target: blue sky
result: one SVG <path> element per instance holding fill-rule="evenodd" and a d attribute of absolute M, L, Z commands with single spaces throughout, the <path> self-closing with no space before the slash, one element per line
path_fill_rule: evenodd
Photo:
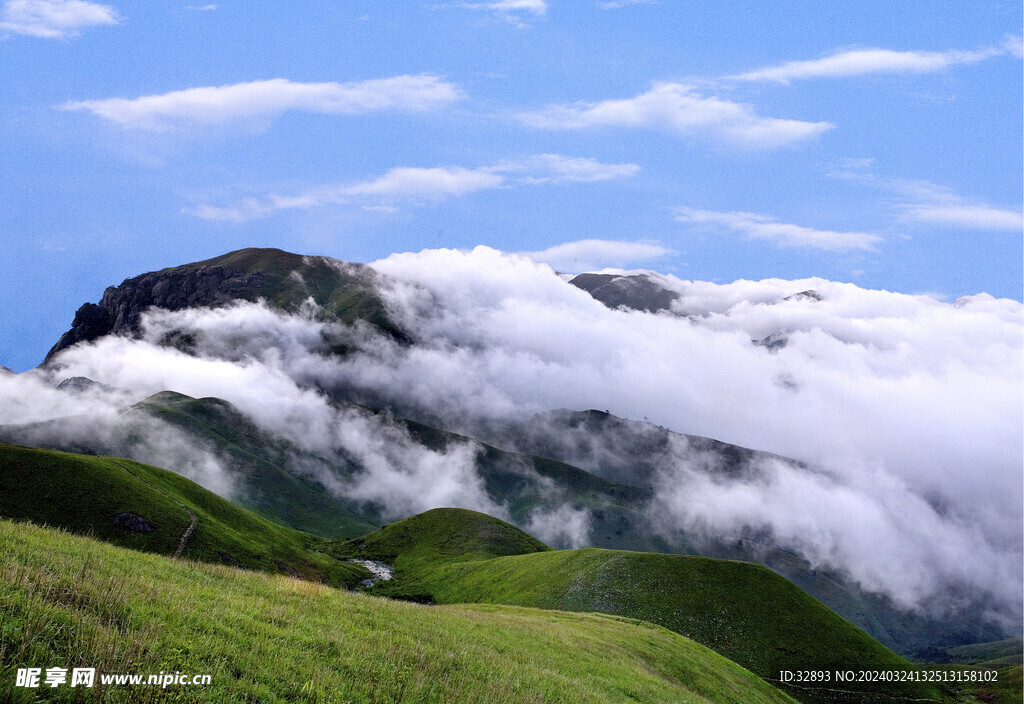
<path fill-rule="evenodd" d="M 492 2 L 388 2 L 216 4 L 7 0 L 0 11 L 0 363 L 18 371 L 34 366 L 68 326 L 77 307 L 127 277 L 249 246 L 266 246 L 368 262 L 393 252 L 484 244 L 509 252 L 528 252 L 566 272 L 609 266 L 650 268 L 694 280 L 824 277 L 873 288 L 954 298 L 980 292 L 1022 299 L 1022 9 L 1019 2 L 861 2 L 838 12 L 836 3 L 630 2 L 511 0 Z"/>

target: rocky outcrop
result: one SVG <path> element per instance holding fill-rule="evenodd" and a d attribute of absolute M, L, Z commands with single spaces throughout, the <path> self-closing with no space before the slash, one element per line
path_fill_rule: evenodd
<path fill-rule="evenodd" d="M 376 292 L 376 275 L 364 265 L 346 263 L 324 257 L 311 257 L 284 252 L 280 250 L 251 248 L 230 253 L 213 259 L 145 274 L 126 280 L 118 286 L 107 288 L 98 304 L 86 303 L 76 313 L 71 327 L 47 354 L 44 365 L 61 351 L 78 343 L 91 341 L 110 334 L 132 336 L 139 335 L 141 315 L 150 308 L 178 310 L 196 307 L 217 307 L 237 300 L 254 301 L 261 299 L 286 311 L 297 308 L 310 297 L 329 314 L 345 322 L 363 319 L 393 334 L 399 332 L 392 327 Z"/>
<path fill-rule="evenodd" d="M 143 517 L 130 512 L 124 511 L 117 514 L 113 517 L 112 522 L 114 526 L 122 530 L 133 533 L 148 533 L 153 532 L 157 529 Z"/>
<path fill-rule="evenodd" d="M 114 389 L 106 384 L 102 384 L 86 377 L 82 376 L 75 376 L 64 379 L 58 384 L 57 389 L 71 393 L 84 393 L 96 390 L 108 392 L 112 392 Z"/>
<path fill-rule="evenodd" d="M 814 289 L 809 289 L 807 290 L 801 291 L 786 297 L 782 299 L 783 301 L 800 300 L 818 301 L 819 302 L 823 300 L 823 296 Z"/>
<path fill-rule="evenodd" d="M 125 281 L 120 286 L 107 288 L 99 304 L 85 303 L 76 313 L 71 329 L 65 333 L 47 355 L 46 362 L 60 351 L 80 342 L 88 342 L 109 334 L 134 335 L 138 333 L 141 314 L 152 307 L 176 310 L 199 306 L 217 306 L 240 298 L 249 299 L 252 293 L 260 290 L 265 277 L 262 272 L 249 273 L 234 271 L 218 264 L 191 270 L 172 270 L 145 274 Z"/>
<path fill-rule="evenodd" d="M 570 280 L 571 284 L 590 293 L 594 298 L 612 309 L 623 308 L 647 312 L 657 312 L 663 310 L 670 310 L 673 303 L 682 297 L 679 293 L 665 288 L 649 277 L 641 274 L 628 275 L 585 273 L 577 276 Z"/>

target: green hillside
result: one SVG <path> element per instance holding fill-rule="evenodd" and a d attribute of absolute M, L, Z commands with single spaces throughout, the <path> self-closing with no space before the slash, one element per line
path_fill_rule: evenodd
<path fill-rule="evenodd" d="M 750 563 L 685 556 L 596 549 L 546 551 L 518 529 L 489 517 L 451 509 L 423 514 L 389 526 L 371 535 L 335 546 L 336 554 L 371 555 L 394 562 L 396 578 L 375 588 L 376 593 L 420 599 L 429 598 L 438 603 L 496 603 L 580 612 L 602 612 L 652 622 L 684 635 L 728 657 L 769 681 L 777 681 L 782 670 L 908 669 L 910 664 L 783 578 L 761 566 Z M 867 692 L 883 695 L 879 702 L 903 697 L 941 700 L 944 694 L 932 684 L 880 684 L 843 686 L 863 693 L 846 698 L 834 692 L 794 690 L 793 695 L 804 701 L 858 701 Z"/>
<path fill-rule="evenodd" d="M 525 554 L 551 550 L 548 546 L 512 525 L 483 513 L 462 509 L 441 508 L 428 511 L 389 525 L 364 537 L 334 544 L 329 550 L 332 554 L 378 560 L 393 564 L 400 573 L 411 575 L 429 574 L 438 565 L 452 561 L 481 560 L 504 556 Z"/>
<path fill-rule="evenodd" d="M 140 551 L 174 555 L 194 516 L 194 525 L 180 552 L 181 557 L 297 576 L 341 586 L 352 586 L 368 575 L 361 566 L 336 560 L 320 551 L 329 543 L 324 539 L 281 526 L 234 505 L 175 473 L 120 458 L 88 456 L 0 444 L 0 517 L 54 526 Z"/>
<path fill-rule="evenodd" d="M 701 531 L 666 530 L 666 522 L 652 512 L 650 505 L 642 505 L 640 511 L 595 514 L 586 546 L 650 552 L 694 555 L 758 563 L 781 575 L 890 648 L 917 661 L 947 660 L 946 648 L 999 640 L 1015 633 L 993 622 L 986 603 L 961 604 L 955 615 L 939 609 L 904 610 L 886 595 L 868 591 L 842 570 L 808 561 L 769 533 L 741 527 L 727 535 L 708 534 Z M 547 457 L 570 464 L 617 485 L 650 489 L 663 483 L 659 476 L 680 465 L 696 466 L 720 482 L 752 482 L 766 464 L 782 463 L 799 472 L 808 469 L 795 460 L 701 436 L 682 434 L 650 422 L 618 417 L 605 411 L 560 409 L 538 414 L 531 418 L 487 427 L 481 439 L 508 450 Z"/>
<path fill-rule="evenodd" d="M 549 612 L 505 606 L 422 606 L 344 592 L 300 580 L 143 554 L 50 529 L 0 520 L 0 700 L 23 704 L 36 701 L 41 691 L 13 688 L 17 666 L 97 667 L 100 673 L 156 673 L 162 671 L 212 675 L 208 687 L 171 686 L 166 689 L 123 686 L 87 692 L 108 702 L 363 702 L 488 702 L 492 704 L 606 702 L 749 704 L 792 702 L 790 698 L 723 657 L 666 629 L 614 616 Z M 46 691 L 47 701 L 70 702 L 83 690 L 61 687 Z"/>
<path fill-rule="evenodd" d="M 211 397 L 195 398 L 172 391 L 162 391 L 122 410 L 116 432 L 101 434 L 86 431 L 76 434 L 68 428 L 91 428 L 86 419 L 61 419 L 19 426 L 0 426 L 0 440 L 79 453 L 130 456 L 148 460 L 147 441 L 151 418 L 172 425 L 201 447 L 209 447 L 239 490 L 230 500 L 276 522 L 325 537 L 343 539 L 365 534 L 379 526 L 382 520 L 372 506 L 333 495 L 310 477 L 309 467 L 316 467 L 341 478 L 351 477 L 361 468 L 338 457 L 324 458 L 264 432 L 227 401 Z M 567 502 L 591 510 L 596 528 L 591 538 L 599 547 L 623 547 L 659 550 L 667 546 L 650 531 L 643 511 L 650 499 L 650 490 L 612 482 L 570 465 L 542 457 L 507 452 L 463 436 L 413 421 L 392 418 L 388 421 L 404 426 L 412 439 L 433 451 L 472 442 L 480 448 L 475 459 L 477 472 L 490 499 L 508 509 L 514 522 L 528 524 L 533 510 L 554 509 Z M 335 404 L 368 414 L 374 411 L 340 401 Z"/>
<path fill-rule="evenodd" d="M 153 417 L 169 423 L 201 441 L 209 443 L 225 461 L 241 490 L 235 502 L 276 522 L 329 538 L 346 538 L 361 535 L 378 527 L 379 521 L 355 502 L 333 496 L 321 485 L 288 469 L 296 456 L 313 463 L 318 459 L 282 441 L 268 437 L 228 402 L 215 398 L 194 398 L 171 391 L 162 391 L 130 407 L 121 415 L 128 421 L 140 415 Z M 335 469 L 353 472 L 352 468 L 331 465 Z"/>
<path fill-rule="evenodd" d="M 1024 648 L 1024 639 L 1016 637 L 992 642 L 967 645 L 947 648 L 943 654 L 945 656 L 941 661 L 946 662 L 985 665 L 1020 665 L 1024 659 L 1022 655 Z"/>
<path fill-rule="evenodd" d="M 219 455 L 228 459 L 245 491 L 235 501 L 282 524 L 331 538 L 345 538 L 362 535 L 378 527 L 381 519 L 366 507 L 329 494 L 322 486 L 289 469 L 298 457 L 308 464 L 323 462 L 342 477 L 357 473 L 360 468 L 329 461 L 267 436 L 228 402 L 214 398 L 197 399 L 166 390 L 130 407 L 125 415 L 144 414 L 164 420 L 215 447 Z M 576 467 L 546 458 L 502 451 L 467 437 L 408 420 L 391 419 L 406 428 L 413 440 L 432 450 L 443 450 L 462 443 L 478 443 L 482 449 L 476 458 L 476 469 L 490 498 L 508 507 L 514 520 L 527 520 L 531 510 L 538 508 L 554 508 L 566 501 L 616 515 L 631 515 L 634 524 L 641 524 L 641 511 L 650 498 L 650 491 L 608 481 Z M 338 405 L 369 413 L 373 411 L 337 401 Z"/>

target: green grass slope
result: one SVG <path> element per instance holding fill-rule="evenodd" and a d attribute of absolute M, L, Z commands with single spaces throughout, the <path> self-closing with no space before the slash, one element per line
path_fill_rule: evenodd
<path fill-rule="evenodd" d="M 668 630 L 640 622 L 603 615 L 548 612 L 504 606 L 422 606 L 344 592 L 300 580 L 142 554 L 51 529 L 0 521 L 0 700 L 21 704 L 37 701 L 42 691 L 13 688 L 16 667 L 96 667 L 102 673 L 155 673 L 161 671 L 212 675 L 208 687 L 115 687 L 88 691 L 88 700 L 115 702 L 360 702 L 487 702 L 491 704 L 606 702 L 757 704 L 792 702 L 790 698 L 723 657 Z M 45 691 L 46 701 L 71 702 L 82 690 L 63 687 Z"/>
<path fill-rule="evenodd" d="M 927 608 L 910 612 L 900 608 L 887 596 L 869 591 L 841 571 L 813 564 L 770 535 L 748 528 L 717 536 L 689 530 L 668 530 L 665 522 L 644 506 L 642 520 L 628 513 L 595 518 L 587 546 L 653 552 L 697 555 L 759 563 L 782 575 L 893 650 L 918 661 L 930 661 L 951 646 L 999 640 L 1015 633 L 993 622 L 987 603 L 980 599 L 971 604 L 962 603 L 954 613 Z M 505 449 L 557 459 L 615 483 L 650 488 L 660 484 L 659 475 L 675 466 L 689 462 L 725 482 L 754 480 L 765 464 L 781 463 L 796 468 L 803 465 L 791 459 L 698 436 L 681 434 L 649 422 L 622 418 L 597 410 L 578 411 L 561 408 L 515 422 L 489 426 L 481 439 Z M 662 536 L 661 544 L 651 538 Z"/>
<path fill-rule="evenodd" d="M 960 679 L 949 684 L 955 695 L 958 702 L 964 702 L 990 704 L 1020 704 L 1024 699 L 1024 669 L 1021 665 L 937 664 L 931 664 L 927 668 L 946 672 L 951 679 Z M 983 676 L 991 678 L 994 671 L 996 679 L 970 681 L 973 672 L 976 678 Z"/>
<path fill-rule="evenodd" d="M 1017 637 L 991 642 L 946 648 L 944 661 L 959 663 L 983 665 L 1020 665 L 1024 659 L 1024 638 Z"/>
<path fill-rule="evenodd" d="M 237 480 L 245 490 L 235 501 L 277 522 L 330 538 L 347 538 L 365 534 L 379 526 L 379 517 L 357 503 L 332 496 L 323 487 L 288 470 L 296 457 L 307 459 L 311 465 L 320 459 L 261 432 L 228 402 L 214 398 L 198 399 L 164 390 L 127 409 L 126 417 L 139 412 L 166 421 L 216 448 L 218 455 L 227 458 Z M 641 523 L 640 514 L 650 498 L 650 491 L 611 482 L 565 463 L 534 456 L 510 453 L 484 444 L 476 459 L 477 471 L 489 496 L 509 509 L 513 521 L 527 522 L 531 511 L 540 508 L 554 508 L 566 502 L 615 515 L 634 518 L 630 526 Z M 397 419 L 417 442 L 430 449 L 441 450 L 474 440 L 470 438 L 412 421 Z M 332 465 L 340 476 L 357 472 L 358 467 Z"/>
<path fill-rule="evenodd" d="M 257 570 L 284 573 L 338 585 L 353 585 L 368 574 L 362 567 L 340 561 L 321 552 L 329 543 L 324 539 L 281 526 L 234 505 L 175 473 L 120 458 L 89 456 L 0 444 L 0 517 L 60 527 L 79 534 L 89 534 L 101 540 L 137 550 L 172 555 L 191 520 L 188 511 L 196 516 L 196 526 L 186 541 L 181 557 L 210 562 L 234 564 Z M 134 532 L 115 525 L 115 517 L 124 511 L 142 517 L 155 529 L 150 532 Z"/>
<path fill-rule="evenodd" d="M 371 553 L 386 561 L 390 558 L 396 569 L 395 581 L 380 584 L 379 593 L 421 599 L 429 597 L 438 603 L 495 603 L 579 612 L 598 612 L 645 620 L 678 632 L 720 653 L 769 681 L 777 681 L 782 670 L 908 669 L 913 666 L 788 581 L 763 567 L 750 563 L 687 556 L 595 549 L 551 551 L 535 546 L 524 532 L 494 519 L 452 508 L 412 517 L 370 535 L 335 546 L 337 555 Z M 880 695 L 879 702 L 905 698 L 942 700 L 944 693 L 935 685 L 914 683 L 842 686 L 857 693 L 849 696 L 834 692 L 792 690 L 803 701 L 860 701 L 870 694 Z M 502 557 L 494 544 L 511 546 Z M 498 539 L 492 543 L 489 535 L 500 530 Z"/>
<path fill-rule="evenodd" d="M 451 561 L 480 560 L 504 556 L 525 554 L 551 550 L 545 544 L 514 526 L 484 513 L 463 509 L 441 508 L 425 512 L 384 527 L 364 537 L 333 544 L 330 550 L 332 554 L 378 560 L 393 564 L 398 572 L 411 577 L 430 573 L 435 566 Z"/>

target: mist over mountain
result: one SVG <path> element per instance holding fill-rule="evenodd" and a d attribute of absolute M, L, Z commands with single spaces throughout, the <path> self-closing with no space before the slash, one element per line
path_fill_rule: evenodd
<path fill-rule="evenodd" d="M 296 255 L 279 250 L 250 248 L 212 259 L 144 274 L 125 281 L 120 286 L 107 288 L 98 304 L 86 303 L 77 310 L 72 326 L 47 354 L 47 361 L 62 350 L 79 342 L 95 340 L 107 334 L 135 335 L 139 333 L 142 313 L 152 307 L 172 311 L 198 307 L 218 307 L 238 301 L 267 301 L 276 308 L 291 312 L 299 310 L 309 301 L 323 314 L 351 323 L 362 319 L 386 331 L 389 326 L 375 293 L 374 272 L 364 265 L 343 262 L 326 257 Z"/>
<path fill-rule="evenodd" d="M 679 293 L 661 284 L 648 275 L 640 274 L 627 275 L 613 274 L 583 273 L 570 279 L 569 283 L 588 292 L 596 299 L 613 309 L 621 307 L 633 310 L 652 312 L 671 309 L 673 303 L 681 297 Z"/>
<path fill-rule="evenodd" d="M 981 294 L 950 303 L 818 279 L 694 283 L 651 272 L 601 272 L 587 289 L 528 259 L 482 247 L 470 251 L 436 250 L 394 255 L 365 267 L 269 250 L 250 250 L 129 280 L 78 312 L 73 326 L 36 371 L 0 376 L 0 425 L 36 424 L 36 440 L 74 444 L 74 437 L 109 438 L 123 431 L 123 409 L 162 391 L 222 400 L 265 437 L 293 450 L 288 468 L 347 501 L 368 505 L 385 521 L 441 506 L 461 506 L 516 520 L 547 542 L 574 547 L 593 544 L 606 525 L 648 534 L 662 546 L 730 545 L 745 539 L 796 555 L 809 570 L 830 574 L 906 613 L 1016 626 L 1020 619 L 1022 572 L 1023 305 Z M 172 468 L 227 497 L 242 491 L 217 446 L 183 439 L 181 428 L 161 417 L 147 417 L 148 461 Z M 514 476 L 550 494 L 533 512 L 513 501 Z M 487 477 L 482 458 L 495 451 L 521 453 L 502 457 L 502 482 Z M 540 471 L 531 456 L 545 457 L 585 471 L 570 482 L 570 469 Z M 642 493 L 617 495 L 597 479 Z M 429 428 L 454 434 L 428 442 Z M 75 376 L 97 383 L 57 386 Z"/>

